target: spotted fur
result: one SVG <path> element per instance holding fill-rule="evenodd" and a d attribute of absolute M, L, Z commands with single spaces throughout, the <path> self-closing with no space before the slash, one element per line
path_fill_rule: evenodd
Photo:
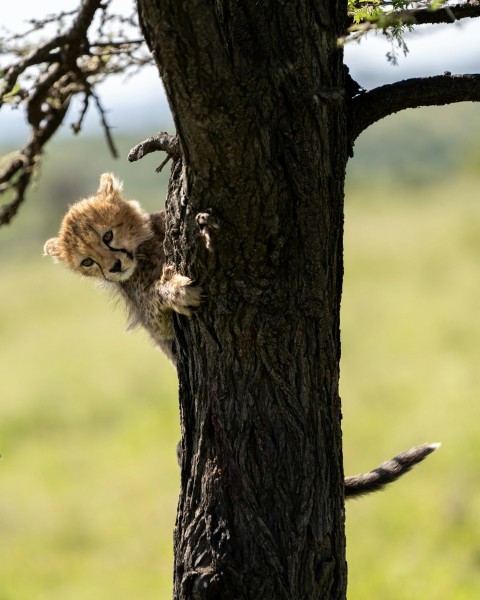
<path fill-rule="evenodd" d="M 189 278 L 176 273 L 173 267 L 166 265 L 163 244 L 165 233 L 165 216 L 163 212 L 150 214 L 145 213 L 136 201 L 123 199 L 122 194 L 122 185 L 110 172 L 101 175 L 99 188 L 95 195 L 79 201 L 72 205 L 62 221 L 58 236 L 47 241 L 44 248 L 45 253 L 81 275 L 93 278 L 120 293 L 126 304 L 130 322 L 129 328 L 139 325 L 144 327 L 158 346 L 174 361 L 172 311 L 189 316 L 192 310 L 201 303 L 201 291 Z"/>

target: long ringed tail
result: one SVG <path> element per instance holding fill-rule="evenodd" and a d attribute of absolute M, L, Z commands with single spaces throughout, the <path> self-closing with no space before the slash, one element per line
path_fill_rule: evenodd
<path fill-rule="evenodd" d="M 348 499 L 356 497 L 380 490 L 409 471 L 416 465 L 422 461 L 439 447 L 441 443 L 433 443 L 431 444 L 424 444 L 410 449 L 385 462 L 378 467 L 366 473 L 347 477 L 345 479 L 345 497 Z"/>

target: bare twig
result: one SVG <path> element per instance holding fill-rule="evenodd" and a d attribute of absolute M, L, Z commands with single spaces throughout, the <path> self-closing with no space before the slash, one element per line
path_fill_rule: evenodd
<path fill-rule="evenodd" d="M 113 157 L 117 159 L 119 155 L 111 133 L 111 129 L 107 122 L 105 109 L 103 107 L 98 96 L 91 90 L 91 94 L 94 100 L 100 115 L 101 121 L 106 138 L 108 146 L 110 150 Z"/>
<path fill-rule="evenodd" d="M 78 118 L 77 121 L 71 124 L 71 127 L 74 133 L 76 134 L 80 132 L 82 125 L 88 109 L 89 104 L 90 90 L 85 90 L 84 94 L 84 98 L 83 105 Z"/>
<path fill-rule="evenodd" d="M 156 173 L 160 173 L 163 169 L 164 166 L 169 162 L 172 157 L 170 155 L 166 155 L 168 156 L 162 162 L 155 170 Z"/>

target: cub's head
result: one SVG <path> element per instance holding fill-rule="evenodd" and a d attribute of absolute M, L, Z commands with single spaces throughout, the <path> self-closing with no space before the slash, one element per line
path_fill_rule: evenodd
<path fill-rule="evenodd" d="M 44 246 L 44 253 L 63 263 L 73 270 L 83 275 L 113 282 L 126 281 L 133 273 L 137 264 L 136 252 L 140 245 L 152 236 L 148 215 L 142 210 L 137 202 L 123 199 L 121 195 L 123 185 L 110 173 L 105 173 L 100 178 L 100 187 L 94 196 L 79 201 L 72 205 L 62 221 L 58 237 L 49 239 Z"/>

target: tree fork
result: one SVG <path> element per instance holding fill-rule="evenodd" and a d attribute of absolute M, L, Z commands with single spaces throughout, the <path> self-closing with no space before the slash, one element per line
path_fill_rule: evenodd
<path fill-rule="evenodd" d="M 343 267 L 343 186 L 347 149 L 345 97 L 335 92 L 344 87 L 341 49 L 337 45 L 346 8 L 342 3 L 298 1 L 279 6 L 277 2 L 224 2 L 221 6 L 209 1 L 138 0 L 142 29 L 159 67 L 173 113 L 183 158 L 174 162 L 167 201 L 167 255 L 179 269 L 200 281 L 207 299 L 194 320 L 177 322 L 178 366 L 183 453 L 182 482 L 175 533 L 174 598 L 179 599 L 206 598 L 239 599 L 344 598 L 346 586 L 340 399 L 338 393 L 340 347 L 339 314 Z M 214 224 L 206 238 L 205 227 Z"/>

